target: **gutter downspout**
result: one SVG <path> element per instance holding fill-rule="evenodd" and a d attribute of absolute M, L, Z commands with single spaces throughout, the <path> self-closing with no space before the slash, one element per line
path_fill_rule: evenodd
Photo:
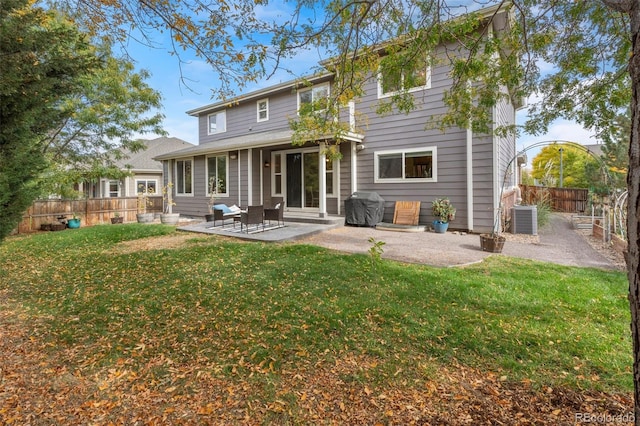
<path fill-rule="evenodd" d="M 467 187 L 467 226 L 468 232 L 473 232 L 474 226 L 474 205 L 473 200 L 474 196 L 473 181 L 473 132 L 471 128 L 471 124 L 470 123 L 466 131 L 466 171 L 467 177 L 466 181 Z"/>
<path fill-rule="evenodd" d="M 501 200 L 500 198 L 502 183 L 500 179 L 500 172 L 499 168 L 500 162 L 499 155 L 500 157 L 500 146 L 497 142 L 495 134 L 496 121 L 495 118 L 497 115 L 497 106 L 492 106 L 492 113 L 494 118 L 492 128 L 492 141 L 493 165 L 492 182 L 494 203 L 493 204 L 493 214 L 492 218 L 493 222 L 493 232 L 498 233 L 501 227 Z"/>

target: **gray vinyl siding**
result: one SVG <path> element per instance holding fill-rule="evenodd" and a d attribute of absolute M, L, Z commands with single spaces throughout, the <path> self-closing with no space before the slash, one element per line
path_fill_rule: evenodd
<path fill-rule="evenodd" d="M 494 157 L 493 153 L 494 149 L 494 140 L 491 136 L 474 135 L 473 144 L 473 199 L 474 221 L 474 231 L 479 232 L 489 232 L 493 229 L 494 205 Z"/>
<path fill-rule="evenodd" d="M 436 65 L 431 71 L 431 88 L 414 94 L 417 109 L 407 114 L 397 113 L 381 117 L 374 112 L 378 104 L 376 79 L 371 79 L 366 88 L 367 95 L 356 106 L 359 113 L 366 114 L 368 125 L 365 130 L 365 149 L 358 153 L 358 191 L 376 191 L 385 201 L 384 221 L 391 222 L 393 217 L 395 201 L 421 201 L 420 224 L 430 224 L 434 219 L 431 210 L 431 202 L 438 197 L 448 197 L 457 209 L 456 220 L 449 225 L 453 228 L 466 228 L 467 221 L 466 196 L 466 130 L 456 128 L 443 132 L 426 128 L 429 118 L 434 115 L 444 113 L 446 108 L 442 101 L 442 94 L 450 85 L 450 80 L 447 74 L 448 68 Z M 385 150 L 403 150 L 418 147 L 436 147 L 437 182 L 374 183 L 374 152 Z"/>
<path fill-rule="evenodd" d="M 199 141 L 201 145 L 213 142 L 217 140 L 240 136 L 250 133 L 257 133 L 285 129 L 289 129 L 289 120 L 297 117 L 297 91 L 290 87 L 266 96 L 248 100 L 239 104 L 209 111 L 200 115 L 198 119 L 199 131 Z M 208 135 L 208 117 L 211 113 L 226 110 L 226 132 Z M 269 103 L 269 120 L 260 122 L 257 121 L 257 100 L 268 99 Z M 319 81 L 316 85 L 325 84 Z M 301 90 L 306 89 L 302 86 Z"/>
<path fill-rule="evenodd" d="M 515 135 L 511 133 L 505 136 L 496 136 L 497 140 L 499 161 L 498 168 L 498 181 L 499 185 L 505 184 L 506 187 L 510 187 L 516 184 L 515 177 L 516 173 L 515 148 Z M 511 102 L 504 99 L 496 105 L 496 116 L 495 121 L 497 126 L 504 126 L 515 122 L 515 110 Z"/>

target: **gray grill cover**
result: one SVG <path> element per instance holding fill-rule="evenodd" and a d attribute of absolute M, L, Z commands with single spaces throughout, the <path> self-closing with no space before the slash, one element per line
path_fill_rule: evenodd
<path fill-rule="evenodd" d="M 368 226 L 372 227 L 383 220 L 384 210 L 384 201 L 377 192 L 354 192 L 350 197 L 345 200 L 345 224 L 349 225 Z"/>

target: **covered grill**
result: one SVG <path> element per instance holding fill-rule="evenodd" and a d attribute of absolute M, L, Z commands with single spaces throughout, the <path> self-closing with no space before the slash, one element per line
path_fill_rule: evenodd
<path fill-rule="evenodd" d="M 345 225 L 367 226 L 372 227 L 383 220 L 384 210 L 384 200 L 377 192 L 354 192 L 350 197 L 345 200 Z"/>

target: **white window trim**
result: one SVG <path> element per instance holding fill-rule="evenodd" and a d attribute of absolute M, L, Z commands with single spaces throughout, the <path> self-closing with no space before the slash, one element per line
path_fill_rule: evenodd
<path fill-rule="evenodd" d="M 309 91 L 323 87 L 327 87 L 327 97 L 331 96 L 330 95 L 330 91 L 331 87 L 329 83 L 321 83 L 323 84 L 314 85 L 310 87 L 303 89 L 298 90 L 297 93 L 297 113 L 299 116 L 300 106 L 301 108 L 300 95 L 301 93 L 305 93 Z M 312 102 L 315 102 L 315 99 L 313 99 L 313 91 L 312 93 Z M 321 112 L 325 110 L 319 110 L 317 111 L 313 111 L 316 112 Z"/>
<path fill-rule="evenodd" d="M 374 153 L 374 183 L 414 183 L 437 182 L 437 147 L 433 146 L 407 149 L 376 151 Z M 404 155 L 405 153 L 423 152 L 428 151 L 432 152 L 432 178 L 379 178 L 379 158 L 381 155 L 396 154 L 403 154 L 403 176 L 404 174 Z"/>
<path fill-rule="evenodd" d="M 269 120 L 269 100 L 270 99 L 266 98 L 257 101 L 256 104 L 257 122 L 264 122 Z M 260 103 L 262 103 L 263 102 L 267 103 L 266 104 L 266 118 L 260 118 L 260 111 L 261 113 L 260 107 Z"/>
<path fill-rule="evenodd" d="M 270 164 L 271 192 L 271 197 L 284 197 L 284 192 L 286 191 L 284 179 L 285 175 L 285 166 L 284 162 L 285 158 L 285 151 L 272 151 L 271 154 Z M 281 165 L 280 173 L 279 174 L 281 178 L 281 192 L 279 193 L 275 191 L 276 185 L 276 167 L 275 169 L 276 160 L 275 162 L 276 155 L 280 155 Z"/>
<path fill-rule="evenodd" d="M 106 198 L 118 198 L 121 197 L 121 187 L 122 185 L 120 180 L 115 179 L 111 179 L 106 181 Z M 117 187 L 116 195 L 113 197 L 111 195 L 111 185 L 112 183 L 116 183 Z"/>
<path fill-rule="evenodd" d="M 223 110 L 222 111 L 218 111 L 207 115 L 207 120 L 206 124 L 207 128 L 207 134 L 209 135 L 213 135 L 221 133 L 225 133 L 227 131 L 226 116 L 226 112 L 227 111 Z M 224 130 L 217 130 L 214 132 L 211 131 L 210 121 L 210 117 L 215 115 L 216 117 L 216 123 L 218 127 L 218 120 L 217 116 L 223 116 L 225 124 L 224 125 Z"/>
<path fill-rule="evenodd" d="M 378 99 L 388 98 L 403 92 L 404 91 L 394 91 L 386 93 L 383 93 L 382 80 L 383 78 L 381 70 L 382 66 L 381 64 L 378 68 L 377 79 L 377 91 Z M 431 88 L 431 66 L 427 64 L 425 79 L 426 79 L 425 85 L 411 88 L 406 91 L 408 93 L 412 93 L 429 89 Z M 402 85 L 404 86 L 404 71 L 401 77 Z"/>
<path fill-rule="evenodd" d="M 280 151 L 271 151 L 271 170 L 270 174 L 271 182 L 271 197 L 283 197 L 286 192 L 286 155 L 293 153 L 302 153 L 317 152 L 319 155 L 319 150 L 314 148 L 307 148 L 303 149 L 296 149 Z M 326 193 L 327 198 L 338 198 L 338 181 L 340 160 L 334 160 L 332 177 L 334 193 Z M 282 177 L 281 188 L 283 193 L 275 193 L 275 182 L 276 174 L 274 164 L 275 166 L 275 155 L 277 154 L 281 155 L 281 170 L 280 174 Z"/>
<path fill-rule="evenodd" d="M 209 184 L 208 180 L 209 172 L 209 158 L 218 157 L 225 157 L 226 161 L 226 171 L 227 193 L 217 193 L 215 197 L 225 198 L 229 198 L 229 157 L 227 152 L 222 154 L 211 154 L 206 156 L 205 161 L 205 182 L 206 194 L 208 198 L 211 194 L 209 190 Z"/>
<path fill-rule="evenodd" d="M 337 169 L 339 164 L 339 160 L 334 160 L 333 163 L 333 168 L 331 172 L 332 176 L 332 184 L 333 192 L 329 193 L 330 192 L 326 192 L 327 199 L 328 198 L 336 198 L 337 196 Z M 328 174 L 329 170 L 325 168 L 325 174 Z"/>
<path fill-rule="evenodd" d="M 158 180 L 156 179 L 152 179 L 136 178 L 135 181 L 135 192 L 136 196 L 138 194 L 137 190 L 140 182 L 145 182 L 145 184 L 148 188 L 148 183 L 150 182 L 154 182 L 155 184 L 156 189 L 157 191 L 159 187 L 158 184 Z M 162 195 L 157 193 L 153 195 Z"/>
<path fill-rule="evenodd" d="M 193 197 L 195 192 L 194 185 L 194 169 L 195 163 L 193 157 L 186 157 L 184 158 L 179 158 L 175 159 L 174 164 L 175 189 L 175 197 Z M 191 161 L 191 193 L 180 193 L 177 186 L 178 178 L 177 180 L 178 174 L 177 165 L 179 161 Z"/>

